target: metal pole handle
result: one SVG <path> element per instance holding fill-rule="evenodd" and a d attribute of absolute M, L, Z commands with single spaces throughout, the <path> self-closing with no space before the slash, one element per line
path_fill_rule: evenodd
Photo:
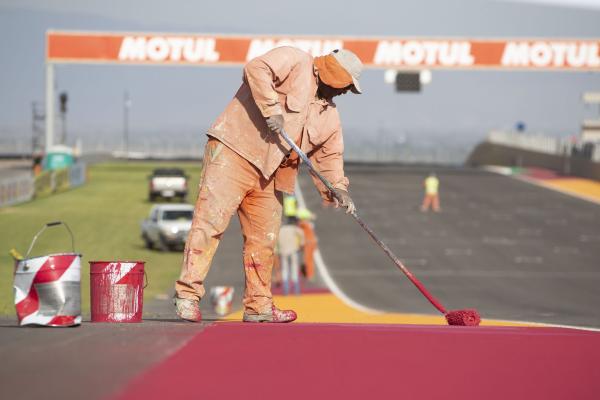
<path fill-rule="evenodd" d="M 380 240 L 374 232 L 358 215 L 357 211 L 355 209 L 352 213 L 353 217 L 358 223 L 394 263 L 407 277 L 428 300 L 441 313 L 446 314 L 447 312 L 444 306 L 428 292 L 424 285 L 407 269 L 394 253 L 390 250 L 388 246 Z M 299 156 L 308 167 L 312 173 L 316 175 L 338 201 L 341 202 L 336 190 L 326 178 L 319 173 L 303 151 L 295 144 L 283 129 L 280 134 L 283 138 Z"/>
<path fill-rule="evenodd" d="M 67 229 L 69 233 L 71 238 L 72 251 L 74 254 L 75 250 L 74 241 L 74 236 L 71 230 L 68 225 L 64 222 L 60 221 L 52 221 L 54 222 L 49 222 L 45 224 L 42 228 L 34 237 L 24 258 L 29 258 L 30 253 L 37 239 L 47 228 L 56 226 L 60 225 L 64 225 L 66 229 Z"/>

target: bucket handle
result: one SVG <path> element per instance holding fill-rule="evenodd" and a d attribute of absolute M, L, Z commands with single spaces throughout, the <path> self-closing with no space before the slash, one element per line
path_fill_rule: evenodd
<path fill-rule="evenodd" d="M 34 237 L 24 258 L 29 258 L 30 253 L 37 239 L 47 228 L 56 226 L 60 225 L 64 225 L 66 229 L 67 229 L 69 233 L 71 238 L 72 251 L 74 254 L 75 250 L 74 241 L 74 237 L 71 230 L 68 225 L 64 222 L 60 221 L 56 221 L 52 222 L 49 222 L 45 224 L 42 228 Z"/>
<path fill-rule="evenodd" d="M 147 272 L 144 269 L 144 277 L 145 282 L 143 288 L 144 290 L 148 285 L 149 284 Z"/>

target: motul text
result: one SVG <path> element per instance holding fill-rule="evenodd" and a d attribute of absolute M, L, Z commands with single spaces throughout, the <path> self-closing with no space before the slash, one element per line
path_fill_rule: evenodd
<path fill-rule="evenodd" d="M 599 48 L 598 43 L 576 42 L 555 42 L 538 41 L 534 42 L 508 42 L 506 46 L 502 57 L 501 64 L 508 67 L 559 67 L 582 68 L 592 68 L 600 66 Z"/>
<path fill-rule="evenodd" d="M 464 41 L 459 41 L 455 42 L 447 41 L 418 41 L 414 40 L 404 41 L 387 41 L 383 40 L 378 42 L 373 62 L 377 66 L 419 66 L 423 65 L 430 66 L 470 66 L 474 64 L 474 58 L 471 52 L 471 43 Z"/>
<path fill-rule="evenodd" d="M 181 62 L 197 63 L 202 62 L 214 63 L 219 61 L 219 53 L 215 51 L 215 38 L 179 37 L 169 36 L 165 37 L 159 36 L 147 38 L 127 36 L 123 40 L 118 56 L 119 60 L 126 61 Z"/>
<path fill-rule="evenodd" d="M 253 39 L 250 43 L 246 59 L 248 61 L 269 51 L 277 47 L 286 46 L 290 46 L 298 48 L 310 54 L 314 57 L 327 54 L 336 49 L 343 48 L 343 41 L 339 40 L 327 40 L 295 39 L 283 39 L 279 40 L 267 39 Z"/>

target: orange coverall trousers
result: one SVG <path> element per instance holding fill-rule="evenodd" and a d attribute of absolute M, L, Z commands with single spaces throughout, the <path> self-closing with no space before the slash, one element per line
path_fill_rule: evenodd
<path fill-rule="evenodd" d="M 205 295 L 204 281 L 221 238 L 233 215 L 237 210 L 244 238 L 243 258 L 245 274 L 245 289 L 243 303 L 246 313 L 270 313 L 272 304 L 271 283 L 271 276 L 274 260 L 274 249 L 281 222 L 282 206 L 282 193 L 275 190 L 274 178 L 266 180 L 253 165 L 216 139 L 210 137 L 205 149 L 204 161 L 199 193 L 190 232 L 186 242 L 181 273 L 176 283 L 176 295 L 180 298 L 200 299 Z"/>
<path fill-rule="evenodd" d="M 314 279 L 315 270 L 314 267 L 314 253 L 317 247 L 317 243 L 316 236 L 312 227 L 312 223 L 305 221 L 300 221 L 298 225 L 303 230 L 305 238 L 305 242 L 303 250 L 305 270 L 307 279 L 312 280 Z"/>
<path fill-rule="evenodd" d="M 440 209 L 439 195 L 437 194 L 426 194 L 423 200 L 423 202 L 421 208 L 422 211 L 427 211 L 431 205 L 434 211 L 439 211 Z"/>

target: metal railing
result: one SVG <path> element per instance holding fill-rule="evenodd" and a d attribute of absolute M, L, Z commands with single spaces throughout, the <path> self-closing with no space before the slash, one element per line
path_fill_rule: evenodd
<path fill-rule="evenodd" d="M 46 196 L 82 185 L 86 180 L 86 165 L 82 163 L 77 163 L 69 168 L 52 171 L 45 171 L 34 177 L 33 173 L 16 176 L 0 177 L 0 208 L 17 204 L 32 200 L 33 198 Z"/>

